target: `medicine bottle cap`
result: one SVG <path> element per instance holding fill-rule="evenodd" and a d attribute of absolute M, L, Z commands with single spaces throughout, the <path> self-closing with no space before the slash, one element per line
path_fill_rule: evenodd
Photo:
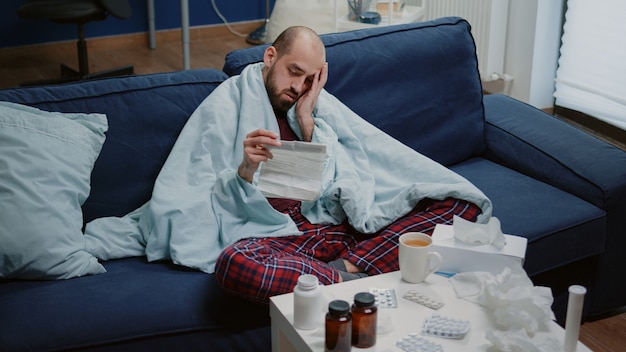
<path fill-rule="evenodd" d="M 300 275 L 298 279 L 298 286 L 299 286 L 306 289 L 311 289 L 317 287 L 319 283 L 318 279 L 316 276 L 309 274 L 303 274 L 305 275 Z"/>
<path fill-rule="evenodd" d="M 329 303 L 329 313 L 333 315 L 339 316 L 346 315 L 348 314 L 350 310 L 350 306 L 348 302 L 341 300 L 334 300 Z"/>
<path fill-rule="evenodd" d="M 570 294 L 582 295 L 586 294 L 587 289 L 583 286 L 577 285 L 571 285 L 568 290 Z"/>
<path fill-rule="evenodd" d="M 354 302 L 356 306 L 361 307 L 370 307 L 374 305 L 375 303 L 375 296 L 372 294 L 368 292 L 359 292 L 361 293 L 357 293 L 354 297 Z"/>

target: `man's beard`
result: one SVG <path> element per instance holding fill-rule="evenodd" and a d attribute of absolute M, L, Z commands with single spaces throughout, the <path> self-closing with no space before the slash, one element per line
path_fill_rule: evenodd
<path fill-rule="evenodd" d="M 269 99 L 274 111 L 278 115 L 286 115 L 287 111 L 296 103 L 294 102 L 287 101 L 281 98 L 284 94 L 289 93 L 293 96 L 299 97 L 299 93 L 291 89 L 286 89 L 281 91 L 276 87 L 274 77 L 273 67 L 268 69 L 267 78 L 265 84 Z"/>

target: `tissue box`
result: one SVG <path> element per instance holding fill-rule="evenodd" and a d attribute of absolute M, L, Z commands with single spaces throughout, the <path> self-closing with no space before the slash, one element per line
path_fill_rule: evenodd
<path fill-rule="evenodd" d="M 471 245 L 460 241 L 454 238 L 454 226 L 438 224 L 432 235 L 433 242 L 432 246 L 432 250 L 440 253 L 442 257 L 442 264 L 438 271 L 457 273 L 461 272 L 482 271 L 486 271 L 496 275 L 501 273 L 504 267 L 510 266 L 514 264 L 519 265 L 523 264 L 525 256 L 527 244 L 527 239 L 523 237 L 504 234 L 505 240 L 505 245 L 501 250 L 491 245 Z"/>

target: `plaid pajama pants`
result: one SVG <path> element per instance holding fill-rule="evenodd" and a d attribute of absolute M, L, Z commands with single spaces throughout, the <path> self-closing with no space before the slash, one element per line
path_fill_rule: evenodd
<path fill-rule="evenodd" d="M 346 223 L 338 225 L 313 225 L 301 214 L 299 205 L 286 210 L 303 234 L 294 236 L 243 239 L 226 248 L 217 259 L 215 272 L 219 285 L 228 292 L 261 303 L 268 303 L 270 296 L 292 292 L 301 274 L 313 274 L 325 285 L 339 282 L 340 273 L 326 263 L 339 258 L 347 259 L 369 275 L 374 275 L 399 270 L 397 256 L 398 237 L 405 232 L 423 232 L 431 234 L 436 224 L 441 223 L 452 224 L 453 214 L 474 222 L 481 211 L 475 204 L 460 200 L 449 198 L 442 201 L 427 200 L 421 203 L 413 210 L 377 233 L 366 235 L 359 233 Z"/>

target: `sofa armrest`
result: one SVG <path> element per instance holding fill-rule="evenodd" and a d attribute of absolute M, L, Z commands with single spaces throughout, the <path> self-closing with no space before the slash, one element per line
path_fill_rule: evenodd
<path fill-rule="evenodd" d="M 538 109 L 509 97 L 502 95 L 488 95 L 484 97 L 486 125 L 486 146 L 485 157 L 575 195 L 605 210 L 615 207 L 626 201 L 626 152 L 560 120 Z"/>

